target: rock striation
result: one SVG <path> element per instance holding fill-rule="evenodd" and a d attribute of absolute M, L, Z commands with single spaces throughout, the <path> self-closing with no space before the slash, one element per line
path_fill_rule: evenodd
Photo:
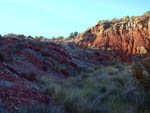
<path fill-rule="evenodd" d="M 137 16 L 129 18 L 124 18 L 117 20 L 99 22 L 97 25 L 91 28 L 90 28 L 83 33 L 78 36 L 75 41 L 78 45 L 82 47 L 97 48 L 102 49 L 106 51 L 110 51 L 108 50 L 114 51 L 116 56 L 120 56 L 123 59 L 131 59 L 132 57 L 133 56 L 139 54 L 149 54 L 150 48 L 150 15 L 146 14 L 148 15 Z"/>
<path fill-rule="evenodd" d="M 26 37 L 20 37 L 17 35 L 6 35 L 0 38 L 0 100 L 4 105 L 4 107 L 8 110 L 13 112 L 17 110 L 23 106 L 25 106 L 29 104 L 47 104 L 51 103 L 51 97 L 46 95 L 41 92 L 42 83 L 39 81 L 44 77 L 53 77 L 59 79 L 66 79 L 69 77 L 77 75 L 81 73 L 89 70 L 89 72 L 91 68 L 96 66 L 95 62 L 97 62 L 97 59 L 93 60 L 93 59 L 89 60 L 94 53 L 95 52 L 91 51 L 88 52 L 81 48 L 79 48 L 74 45 L 67 45 L 57 44 L 50 41 L 49 42 L 43 41 L 38 41 L 33 39 L 29 39 Z"/>

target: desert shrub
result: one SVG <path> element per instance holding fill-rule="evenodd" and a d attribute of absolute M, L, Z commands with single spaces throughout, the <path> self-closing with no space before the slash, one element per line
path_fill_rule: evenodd
<path fill-rule="evenodd" d="M 28 39 L 32 39 L 34 38 L 30 35 L 26 38 Z"/>
<path fill-rule="evenodd" d="M 111 21 L 109 20 L 103 20 L 103 23 L 109 23 Z"/>
<path fill-rule="evenodd" d="M 11 113 L 6 109 L 5 109 L 4 105 L 0 100 L 0 113 Z"/>
<path fill-rule="evenodd" d="M 141 85 L 144 89 L 144 96 L 143 94 L 144 98 L 144 102 L 142 106 L 143 110 L 142 108 L 143 112 L 148 109 L 149 111 L 150 107 L 149 108 L 150 104 L 150 83 L 149 85 L 150 81 L 150 60 L 148 59 L 146 60 L 144 60 L 140 62 L 140 63 L 133 66 L 133 70 L 132 75 L 139 81 L 139 85 Z"/>
<path fill-rule="evenodd" d="M 150 16 L 150 11 L 147 11 L 147 12 L 142 15 L 146 16 Z"/>
<path fill-rule="evenodd" d="M 17 35 L 13 33 L 9 33 L 5 36 L 12 37 L 16 37 Z"/>
<path fill-rule="evenodd" d="M 51 39 L 51 40 L 55 40 L 57 38 L 53 36 Z"/>
<path fill-rule="evenodd" d="M 100 22 L 99 20 L 97 24 L 101 24 L 102 23 L 101 19 Z"/>
<path fill-rule="evenodd" d="M 16 53 L 20 53 L 24 48 L 25 50 L 25 46 L 24 42 L 21 42 L 17 43 L 12 49 L 11 47 L 11 52 Z"/>
<path fill-rule="evenodd" d="M 34 82 L 37 82 L 38 81 L 38 77 L 36 73 L 34 72 L 29 72 L 27 73 L 22 73 L 21 76 L 22 77 L 27 80 Z"/>
<path fill-rule="evenodd" d="M 73 113 L 109 113 L 108 111 L 108 107 L 106 110 L 106 108 L 101 106 L 101 107 L 96 103 L 95 105 L 94 101 L 95 99 L 89 101 L 89 99 L 87 98 L 90 98 L 94 93 L 93 91 L 93 94 L 90 94 L 88 93 L 82 89 L 83 90 L 77 89 L 70 89 L 70 95 L 68 91 L 68 93 L 69 95 L 64 97 L 67 97 L 64 100 L 64 104 L 66 111 Z M 89 94 L 89 95 L 90 96 L 85 98 L 84 96 L 86 95 L 84 94 Z M 95 98 L 97 97 L 96 95 Z"/>
<path fill-rule="evenodd" d="M 72 88 L 66 91 L 68 92 L 65 93 L 68 93 L 68 96 L 65 96 L 64 100 L 63 98 L 64 104 L 64 108 L 65 106 L 66 111 L 71 112 L 78 112 L 75 110 L 79 109 L 75 106 L 80 102 L 78 101 L 81 101 L 82 96 L 82 92 L 78 89 L 72 89 Z"/>
<path fill-rule="evenodd" d="M 124 19 L 128 20 L 130 17 L 129 16 L 125 16 Z"/>
<path fill-rule="evenodd" d="M 59 70 L 62 66 L 58 63 L 59 62 L 49 57 L 45 57 L 45 59 L 49 61 L 49 66 L 50 66 L 54 69 L 58 69 Z"/>
<path fill-rule="evenodd" d="M 76 111 L 75 109 L 75 111 L 78 113 L 110 113 L 110 109 L 106 106 L 102 105 L 101 106 L 97 105 L 94 105 L 94 104 L 81 99 L 75 106 Z M 75 113 L 74 111 L 73 113 Z"/>
<path fill-rule="evenodd" d="M 2 53 L 0 51 L 0 62 L 4 62 L 7 61 L 6 56 Z"/>
<path fill-rule="evenodd" d="M 125 81 L 121 78 L 117 77 L 113 77 L 115 78 L 112 78 L 112 82 L 113 81 L 117 83 L 122 86 L 126 85 L 125 84 Z"/>
<path fill-rule="evenodd" d="M 116 64 L 115 66 L 118 70 L 119 71 L 123 71 L 124 70 L 123 65 L 119 63 L 120 64 Z"/>
<path fill-rule="evenodd" d="M 19 34 L 18 37 L 24 39 L 26 38 L 26 36 L 22 34 Z"/>
<path fill-rule="evenodd" d="M 72 77 L 72 79 L 68 80 L 64 80 L 64 82 L 61 82 L 53 78 L 46 78 L 44 76 L 44 83 L 42 84 L 45 84 L 43 88 L 44 88 L 45 93 L 48 94 L 53 97 L 56 104 L 63 104 L 65 108 L 66 111 L 73 113 L 90 113 L 91 110 L 95 112 L 92 113 L 97 113 L 99 111 L 103 111 L 102 113 L 107 109 L 100 108 L 100 106 L 92 106 L 92 101 L 98 96 L 100 91 L 97 91 L 97 89 L 93 87 L 97 87 L 92 85 L 93 89 L 88 87 L 85 89 L 85 86 L 82 90 L 82 88 L 77 86 L 77 84 L 81 84 L 79 83 L 82 82 L 79 78 Z"/>
<path fill-rule="evenodd" d="M 118 71 L 118 69 L 113 66 L 108 66 L 110 67 L 104 67 L 100 69 L 101 74 L 102 73 L 106 73 L 112 75 L 112 74 L 116 74 Z"/>
<path fill-rule="evenodd" d="M 144 85 L 145 91 L 149 91 L 150 89 L 150 83 L 149 85 L 150 79 L 150 60 L 146 60 L 144 61 L 143 61 L 140 63 L 133 66 L 133 72 L 132 72 L 134 77 L 140 82 L 141 85 L 142 83 L 143 87 Z"/>
<path fill-rule="evenodd" d="M 113 17 L 112 22 L 114 22 L 114 23 L 119 21 L 119 19 L 115 18 L 114 19 Z"/>
<path fill-rule="evenodd" d="M 45 57 L 45 59 L 50 63 L 48 65 L 55 70 L 57 69 L 58 71 L 61 70 L 66 70 L 66 68 L 69 68 L 67 64 L 63 64 L 63 65 L 58 62 L 58 61 L 53 59 L 49 57 Z"/>
<path fill-rule="evenodd" d="M 98 96 L 101 94 L 100 89 L 96 88 L 84 88 L 86 89 L 82 89 L 83 96 L 87 101 L 92 102 L 96 97 L 97 99 L 97 95 Z"/>
<path fill-rule="evenodd" d="M 27 106 L 22 108 L 17 111 L 16 113 L 64 113 L 64 110 L 61 108 L 57 106 L 53 105 L 48 106 L 42 105 L 29 105 Z"/>
<path fill-rule="evenodd" d="M 124 74 L 129 74 L 128 72 L 116 73 L 116 69 L 115 68 L 115 72 L 113 68 L 110 72 L 110 68 L 106 67 L 102 69 L 101 67 L 100 71 L 98 68 L 95 72 L 96 72 L 96 76 L 93 71 L 90 76 L 90 74 L 87 74 L 87 78 L 85 78 L 79 82 L 79 79 L 77 83 L 81 84 L 82 82 L 82 87 L 80 87 L 82 91 L 82 95 L 85 100 L 89 102 L 87 103 L 92 103 L 98 96 L 99 94 L 100 96 L 102 95 L 109 91 L 112 91 L 111 95 L 106 95 L 106 97 L 104 103 L 100 105 L 98 105 L 99 107 L 103 105 L 106 105 L 105 107 L 112 109 L 113 106 L 108 106 L 107 105 L 109 105 L 109 102 L 114 100 L 115 103 L 116 101 L 116 107 L 118 104 L 118 107 L 121 102 L 122 106 L 122 112 L 123 113 L 123 109 L 124 110 L 127 108 L 124 106 L 123 108 L 123 105 L 125 105 L 127 106 L 129 104 L 133 105 L 130 102 L 125 104 L 123 98 L 120 103 L 118 102 L 117 101 L 119 97 L 125 89 L 126 89 L 131 86 L 132 86 L 131 82 L 133 82 L 132 80 L 132 76 L 127 76 Z M 103 73 L 107 73 L 104 78 L 99 81 L 97 78 L 99 76 L 103 76 Z M 114 75 L 110 75 L 112 74 L 112 71 Z M 117 108 L 115 108 L 115 109 L 117 112 Z M 115 99 L 112 98 L 116 97 L 115 98 Z M 119 83 L 119 88 L 118 86 Z M 111 98 L 108 97 L 110 96 Z"/>
<path fill-rule="evenodd" d="M 114 101 L 112 101 L 112 98 L 110 102 L 109 105 L 110 103 L 111 113 L 136 113 L 135 110 L 136 112 L 135 108 L 137 107 L 133 104 L 124 102 L 124 101 L 117 100 L 117 99 Z"/>
<path fill-rule="evenodd" d="M 75 38 L 80 34 L 77 32 L 71 32 L 69 36 L 71 38 Z"/>
<path fill-rule="evenodd" d="M 35 40 L 39 41 L 41 39 L 37 36 L 35 36 L 34 39 Z"/>
<path fill-rule="evenodd" d="M 123 113 L 125 112 L 136 113 L 134 112 L 139 104 L 137 104 L 137 98 L 131 95 L 130 97 L 126 94 L 124 98 L 124 92 L 133 87 L 133 88 L 137 86 L 136 85 L 135 79 L 131 75 L 131 66 L 126 65 L 122 64 L 120 71 L 116 66 L 116 65 L 109 66 L 96 68 L 94 69 L 90 72 L 80 73 L 82 74 L 77 76 L 66 78 L 68 79 L 61 79 L 56 77 L 48 76 L 50 77 L 46 76 L 41 77 L 40 84 L 41 82 L 42 89 L 41 91 L 53 97 L 55 103 L 58 104 L 63 105 L 65 110 L 66 111 L 70 113 Z M 136 103 L 132 102 L 136 100 Z M 125 101 L 125 100 L 129 100 L 130 101 Z M 85 76 L 87 77 L 82 77 Z"/>
<path fill-rule="evenodd" d="M 61 40 L 65 39 L 64 38 L 63 36 L 59 36 L 57 37 L 56 38 L 56 39 Z"/>
<path fill-rule="evenodd" d="M 44 76 L 42 77 L 38 80 L 40 84 L 42 84 L 43 87 L 41 89 L 42 92 L 49 95 L 54 97 L 56 93 L 56 90 L 57 92 L 59 88 L 60 90 L 61 84 L 61 80 L 59 81 L 60 80 L 56 80 L 58 79 L 54 77 L 50 77 Z"/>
<path fill-rule="evenodd" d="M 52 58 L 48 57 L 44 57 L 46 61 L 47 59 L 48 63 L 44 66 L 47 66 L 47 69 L 49 67 L 54 70 L 57 70 L 57 72 L 61 73 L 65 75 L 65 74 L 68 75 L 68 74 L 72 76 L 74 76 L 78 74 L 79 72 L 80 74 L 80 70 L 79 69 L 75 69 L 71 66 L 69 65 L 71 64 L 61 64 L 56 60 Z M 68 70 L 70 71 L 67 71 Z"/>

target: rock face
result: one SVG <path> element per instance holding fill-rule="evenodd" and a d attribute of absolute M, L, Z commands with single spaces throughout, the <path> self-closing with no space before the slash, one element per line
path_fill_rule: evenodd
<path fill-rule="evenodd" d="M 47 43 L 23 38 L 16 36 L 10 37 L 12 36 L 5 36 L 0 39 L 0 100 L 2 100 L 2 103 L 7 103 L 3 105 L 9 110 L 17 110 L 18 108 L 19 107 L 33 103 L 34 104 L 48 104 L 49 102 L 49 98 L 42 94 L 39 90 L 39 85 L 35 84 L 36 80 L 43 76 L 52 76 L 60 78 L 64 78 L 74 75 L 72 74 L 75 69 L 77 73 L 78 71 L 78 65 L 74 62 L 73 61 L 71 56 L 65 52 L 63 51 L 63 47 L 54 43 L 49 42 Z"/>
<path fill-rule="evenodd" d="M 13 35 L 13 37 L 8 35 L 0 38 L 0 102 L 1 100 L 3 104 L 4 102 L 4 107 L 11 111 L 17 110 L 17 109 L 21 107 L 32 103 L 33 104 L 47 104 L 51 103 L 49 95 L 48 97 L 40 92 L 40 85 L 42 85 L 38 81 L 41 77 L 46 76 L 51 77 L 55 77 L 58 79 L 65 79 L 71 76 L 74 76 L 79 74 L 82 72 L 90 70 L 90 68 L 96 66 L 96 62 L 98 63 L 96 58 L 91 59 L 91 56 L 95 55 L 93 51 L 87 51 L 81 48 L 78 48 L 74 45 L 66 46 L 68 45 L 57 44 L 50 41 L 51 42 L 46 42 L 37 41 L 32 39 L 28 39 L 25 37 L 18 37 L 17 35 Z M 100 56 L 101 55 L 97 53 L 96 55 Z"/>
<path fill-rule="evenodd" d="M 102 49 L 106 51 L 109 50 L 113 50 L 116 54 L 114 55 L 119 56 L 123 59 L 130 59 L 133 55 L 140 54 L 148 54 L 148 53 L 150 50 L 150 15 L 144 15 L 142 16 L 138 16 L 129 18 L 125 18 L 118 20 L 114 20 L 107 22 L 101 22 L 95 26 L 89 29 L 83 33 L 79 35 L 75 41 L 76 43 L 82 47 L 88 47 L 92 48 L 94 47 Z"/>

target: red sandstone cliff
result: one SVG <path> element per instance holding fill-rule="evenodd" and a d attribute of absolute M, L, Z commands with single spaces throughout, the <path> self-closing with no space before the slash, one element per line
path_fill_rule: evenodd
<path fill-rule="evenodd" d="M 93 47 L 100 48 L 106 50 L 111 50 L 115 51 L 117 56 L 121 56 L 121 58 L 129 58 L 133 55 L 138 54 L 148 54 L 150 50 L 150 15 L 142 15 L 144 16 L 139 16 L 128 18 L 123 18 L 119 20 L 114 20 L 107 22 L 101 22 L 95 26 L 89 29 L 83 33 L 79 35 L 75 41 L 78 44 L 83 47 Z"/>

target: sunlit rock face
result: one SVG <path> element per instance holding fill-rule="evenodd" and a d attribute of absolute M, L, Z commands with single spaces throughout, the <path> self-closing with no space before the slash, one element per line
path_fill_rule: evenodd
<path fill-rule="evenodd" d="M 147 53 L 150 51 L 150 15 L 142 15 L 144 16 L 139 16 L 128 18 L 123 18 L 119 20 L 112 21 L 106 22 L 101 22 L 95 26 L 89 29 L 83 33 L 79 35 L 75 41 L 79 46 L 84 47 L 91 47 L 102 48 L 105 50 L 110 50 L 110 49 L 114 51 L 120 56 L 123 58 L 127 58 L 133 56 L 131 55 Z"/>

